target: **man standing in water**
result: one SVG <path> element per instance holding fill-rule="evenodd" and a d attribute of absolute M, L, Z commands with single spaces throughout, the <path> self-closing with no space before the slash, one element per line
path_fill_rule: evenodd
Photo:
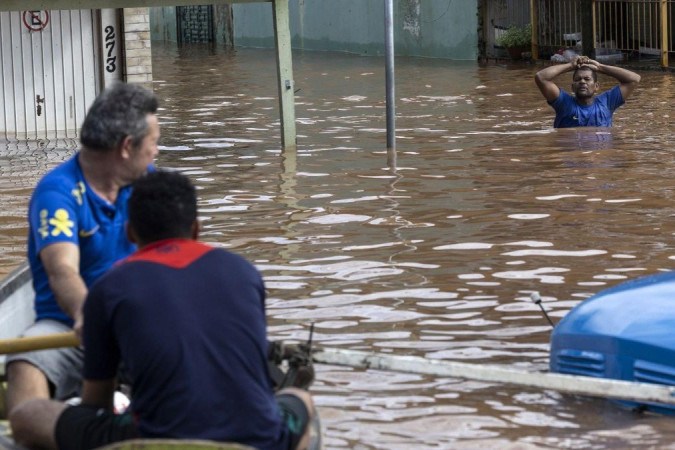
<path fill-rule="evenodd" d="M 195 188 L 186 177 L 176 172 L 157 171 L 135 181 L 129 203 L 128 237 L 139 245 L 139 250 L 113 268 L 91 287 L 84 306 L 83 340 L 85 356 L 82 404 L 74 407 L 50 400 L 34 400 L 17 407 L 12 420 L 14 437 L 18 443 L 31 448 L 88 449 L 135 437 L 152 438 L 198 439 L 241 443 L 262 450 L 283 450 L 306 449 L 310 446 L 315 414 L 310 393 L 297 388 L 285 388 L 274 394 L 268 371 L 264 282 L 255 267 L 239 255 L 197 241 L 199 229 Z M 133 394 L 130 412 L 116 416 L 111 409 L 116 374 L 120 361 L 128 371 Z"/>
<path fill-rule="evenodd" d="M 32 195 L 28 213 L 29 226 L 28 255 L 35 293 L 36 322 L 25 332 L 25 337 L 69 331 L 73 326 L 77 332 L 81 326 L 81 309 L 90 285 L 117 261 L 131 254 L 137 247 L 126 239 L 127 201 L 131 191 L 130 184 L 148 171 L 158 153 L 159 126 L 156 114 L 158 102 L 154 94 L 136 85 L 118 83 L 102 92 L 91 106 L 81 128 L 80 139 L 83 148 L 73 156 L 41 178 Z M 17 406 L 31 398 L 54 398 L 64 399 L 77 394 L 80 386 L 83 358 L 82 350 L 77 347 L 15 354 L 7 359 L 7 409 L 10 415 Z"/>
<path fill-rule="evenodd" d="M 554 109 L 556 113 L 554 128 L 563 128 L 584 126 L 601 127 L 612 127 L 612 116 L 615 110 L 622 105 L 635 89 L 641 78 L 638 74 L 623 68 L 605 65 L 584 56 L 577 56 L 569 63 L 546 67 L 535 74 L 535 82 L 548 102 Z M 597 79 L 597 73 L 605 74 L 618 80 L 620 84 L 605 92 L 596 96 L 599 86 Z M 558 75 L 573 71 L 572 89 L 574 96 L 559 88 L 553 81 Z"/>

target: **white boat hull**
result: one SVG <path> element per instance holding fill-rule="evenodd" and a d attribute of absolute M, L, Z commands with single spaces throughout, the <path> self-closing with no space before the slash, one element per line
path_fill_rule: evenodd
<path fill-rule="evenodd" d="M 12 338 L 18 336 L 35 320 L 34 301 L 34 293 L 31 274 L 28 263 L 26 261 L 3 279 L 0 285 L 0 339 Z M 0 374 L 4 374 L 4 366 L 5 356 L 0 354 Z"/>

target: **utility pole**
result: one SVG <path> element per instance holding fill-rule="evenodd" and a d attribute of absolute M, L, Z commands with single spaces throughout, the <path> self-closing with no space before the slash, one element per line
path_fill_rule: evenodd
<path fill-rule="evenodd" d="M 579 8 L 581 20 L 582 44 L 582 49 L 583 55 L 588 56 L 594 59 L 595 57 L 595 45 L 594 24 L 593 5 L 595 0 L 579 0 Z"/>

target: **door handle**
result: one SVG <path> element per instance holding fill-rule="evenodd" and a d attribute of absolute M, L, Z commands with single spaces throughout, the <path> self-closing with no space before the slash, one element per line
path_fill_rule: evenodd
<path fill-rule="evenodd" d="M 37 116 L 41 116 L 42 109 L 42 105 L 45 101 L 45 98 L 40 96 L 39 94 L 37 95 L 36 96 L 36 104 Z"/>

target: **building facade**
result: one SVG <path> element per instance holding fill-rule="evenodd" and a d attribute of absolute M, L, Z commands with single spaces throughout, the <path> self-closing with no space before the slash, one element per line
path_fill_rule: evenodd
<path fill-rule="evenodd" d="M 324 0 L 289 0 L 289 16 L 292 48 L 298 50 L 339 51 L 365 55 L 384 55 L 384 5 L 382 1 L 346 0 L 335 2 Z M 395 50 L 397 55 L 432 57 L 474 61 L 477 57 L 477 0 L 394 0 L 394 22 Z M 231 10 L 223 10 L 224 5 L 216 5 L 212 14 L 214 42 L 246 47 L 274 48 L 274 41 L 272 8 L 270 3 L 239 3 L 231 5 Z M 151 9 L 152 38 L 177 42 L 186 34 L 185 28 L 194 29 L 205 29 L 208 25 L 191 23 L 182 18 L 181 9 L 191 7 L 165 8 Z"/>
<path fill-rule="evenodd" d="M 72 138 L 76 136 L 89 106 L 104 87 L 119 80 L 151 86 L 152 78 L 151 48 L 148 8 L 127 8 L 129 9 L 13 11 L 0 12 L 0 118 L 0 137 L 7 139 L 49 139 Z"/>

